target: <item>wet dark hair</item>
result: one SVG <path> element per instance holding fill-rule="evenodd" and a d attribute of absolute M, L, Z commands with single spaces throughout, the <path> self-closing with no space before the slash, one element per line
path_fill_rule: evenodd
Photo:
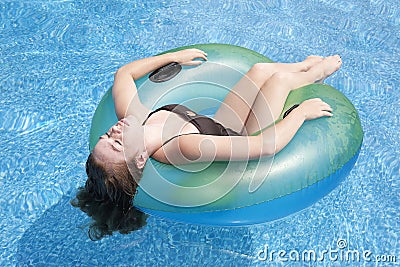
<path fill-rule="evenodd" d="M 126 234 L 139 229 L 146 225 L 146 220 L 149 216 L 132 206 L 124 207 L 117 205 L 110 200 L 106 200 L 100 201 L 94 198 L 91 193 L 89 193 L 85 187 L 80 187 L 76 196 L 71 202 L 72 206 L 79 208 L 94 220 L 90 225 L 88 231 L 88 235 L 91 240 L 97 241 L 108 235 L 112 235 L 116 231 L 122 234 Z"/>
<path fill-rule="evenodd" d="M 143 170 L 136 167 L 136 164 L 131 164 L 129 168 L 125 161 L 118 163 L 108 163 L 97 161 L 91 152 L 86 163 L 86 171 L 88 178 L 84 187 L 80 188 L 75 198 L 71 202 L 72 205 L 79 208 L 95 221 L 89 228 L 88 235 L 93 240 L 98 240 L 102 238 L 106 235 L 111 235 L 114 230 L 124 234 L 138 229 L 146 224 L 147 215 L 133 207 L 132 201 L 137 189 L 137 181 L 141 178 Z"/>
<path fill-rule="evenodd" d="M 86 190 L 96 199 L 100 201 L 105 200 L 110 200 L 117 205 L 122 205 L 124 206 L 131 205 L 132 200 L 136 192 L 137 186 L 137 182 L 141 178 L 143 170 L 136 167 L 136 164 L 131 164 L 129 168 L 125 161 L 118 163 L 109 163 L 108 167 L 105 162 L 101 162 L 95 159 L 93 153 L 89 154 L 86 164 L 86 171 L 88 178 L 85 185 Z"/>

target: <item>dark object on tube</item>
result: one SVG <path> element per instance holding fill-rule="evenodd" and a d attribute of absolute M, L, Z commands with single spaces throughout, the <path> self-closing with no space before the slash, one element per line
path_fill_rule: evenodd
<path fill-rule="evenodd" d="M 173 62 L 168 64 L 157 69 L 151 73 L 149 77 L 150 81 L 157 83 L 159 83 L 167 81 L 173 78 L 182 70 L 182 66 L 178 63 L 177 62 Z"/>

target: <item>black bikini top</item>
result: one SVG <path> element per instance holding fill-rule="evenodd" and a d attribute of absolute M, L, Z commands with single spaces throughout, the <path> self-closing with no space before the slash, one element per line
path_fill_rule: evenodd
<path fill-rule="evenodd" d="M 165 105 L 151 112 L 143 123 L 143 126 L 151 115 L 161 110 L 164 110 L 172 112 L 176 114 L 185 120 L 193 125 L 198 129 L 199 133 L 189 133 L 192 134 L 202 134 L 209 135 L 226 136 L 230 135 L 231 136 L 239 136 L 240 134 L 236 132 L 229 128 L 226 128 L 222 125 L 211 118 L 196 113 L 192 110 L 183 105 L 177 104 L 168 104 L 170 105 Z M 181 134 L 174 136 L 165 142 L 164 141 L 163 145 L 167 143 L 176 137 L 183 135 L 188 135 L 186 134 Z"/>

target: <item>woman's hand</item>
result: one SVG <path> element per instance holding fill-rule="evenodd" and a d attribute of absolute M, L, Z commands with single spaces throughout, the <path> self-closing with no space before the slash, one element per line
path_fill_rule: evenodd
<path fill-rule="evenodd" d="M 204 61 L 197 60 L 193 60 L 197 58 L 207 61 L 207 55 L 204 51 L 197 49 L 186 49 L 181 51 L 173 52 L 172 54 L 174 58 L 174 61 L 177 62 L 182 65 L 193 66 L 200 65 Z"/>
<path fill-rule="evenodd" d="M 306 100 L 291 112 L 282 120 L 275 124 L 275 127 L 270 127 L 262 131 L 261 135 L 262 141 L 262 151 L 261 156 L 269 156 L 273 155 L 277 153 L 285 147 L 292 139 L 304 122 L 304 121 L 319 118 L 325 116 L 332 117 L 332 109 L 329 105 L 318 98 Z"/>
<path fill-rule="evenodd" d="M 305 120 L 311 120 L 325 116 L 331 117 L 332 116 L 332 109 L 327 103 L 323 101 L 319 98 L 314 98 L 312 99 L 308 99 L 301 103 L 297 109 L 297 112 L 301 112 L 304 116 Z"/>

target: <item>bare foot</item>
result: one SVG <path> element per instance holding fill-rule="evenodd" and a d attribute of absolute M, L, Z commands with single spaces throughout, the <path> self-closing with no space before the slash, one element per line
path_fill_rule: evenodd
<path fill-rule="evenodd" d="M 316 78 L 315 82 L 318 83 L 322 83 L 324 79 L 325 79 L 335 72 L 339 69 L 342 63 L 341 57 L 338 55 L 333 55 L 335 56 L 331 56 L 327 57 L 320 62 L 313 66 L 308 70 L 311 72 L 315 72 L 316 76 Z"/>
<path fill-rule="evenodd" d="M 302 71 L 307 71 L 313 66 L 323 61 L 325 59 L 322 56 L 312 55 L 310 56 L 309 56 L 302 62 L 304 66 L 304 70 Z"/>

